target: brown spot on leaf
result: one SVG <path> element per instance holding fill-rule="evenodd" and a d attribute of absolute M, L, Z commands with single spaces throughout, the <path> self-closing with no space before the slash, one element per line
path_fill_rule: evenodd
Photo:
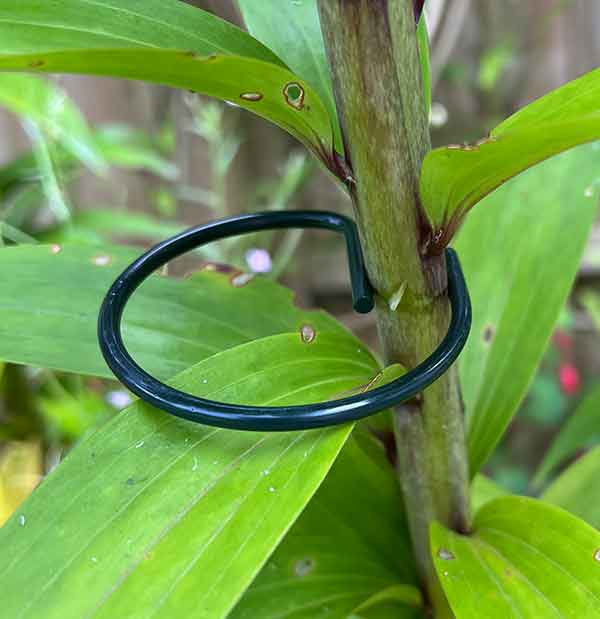
<path fill-rule="evenodd" d="M 263 99 L 263 94 L 258 92 L 246 92 L 248 93 L 244 93 L 240 94 L 240 98 L 246 101 L 257 102 Z"/>
<path fill-rule="evenodd" d="M 314 328 L 310 325 L 306 324 L 301 327 L 300 332 L 301 338 L 303 342 L 308 344 L 313 342 L 316 337 L 316 332 Z"/>
<path fill-rule="evenodd" d="M 214 263 L 210 262 L 204 264 L 200 270 L 203 270 L 225 274 L 239 273 L 239 271 L 230 265 L 225 264 L 221 263 Z"/>
<path fill-rule="evenodd" d="M 477 142 L 471 144 L 467 143 L 459 144 L 451 144 L 446 146 L 447 149 L 452 150 L 460 150 L 468 152 L 471 151 L 478 151 L 484 145 L 496 142 L 497 138 L 490 136 L 478 140 Z"/>
<path fill-rule="evenodd" d="M 288 105 L 292 107 L 297 110 L 301 110 L 304 106 L 305 91 L 303 87 L 297 82 L 291 82 L 285 85 L 283 92 L 284 97 Z"/>
<path fill-rule="evenodd" d="M 494 337 L 495 333 L 495 329 L 492 325 L 488 325 L 484 328 L 483 332 L 482 337 L 484 343 L 489 344 L 490 344 Z"/>
<path fill-rule="evenodd" d="M 34 69 L 42 67 L 47 63 L 44 60 L 38 59 L 37 60 L 31 61 L 28 65 L 29 68 Z"/>

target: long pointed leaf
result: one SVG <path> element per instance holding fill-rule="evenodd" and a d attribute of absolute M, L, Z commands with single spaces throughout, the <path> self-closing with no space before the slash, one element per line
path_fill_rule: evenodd
<path fill-rule="evenodd" d="M 475 144 L 449 146 L 432 150 L 424 161 L 420 184 L 422 202 L 431 222 L 436 230 L 443 229 L 447 241 L 453 235 L 465 214 L 488 194 L 505 182 L 535 164 L 579 144 L 595 140 L 600 137 L 600 69 L 597 69 L 566 85 L 518 112 L 492 131 L 489 137 Z"/>
<path fill-rule="evenodd" d="M 321 482 L 348 435 L 350 427 L 303 432 L 262 434 L 227 431 L 185 422 L 137 402 L 76 448 L 0 531 L 0 579 L 2 583 L 2 613 L 13 618 L 115 617 L 164 618 L 193 616 L 205 619 L 223 619 L 244 591 Z M 266 338 L 231 349 L 206 360 L 178 376 L 171 384 L 205 397 L 257 405 L 290 404 L 327 399 L 367 381 L 374 373 L 374 364 L 357 358 L 355 344 L 345 336 L 322 334 L 308 345 L 295 333 Z"/>
<path fill-rule="evenodd" d="M 114 76 L 129 79 L 143 80 L 196 91 L 232 102 L 274 122 L 294 135 L 326 163 L 333 157 L 333 130 L 327 109 L 315 91 L 293 73 L 269 50 L 243 31 L 207 13 L 180 2 L 157 0 L 133 0 L 125 6 L 115 0 L 66 0 L 59 2 L 11 1 L 0 6 L 0 37 L 3 41 L 0 56 L 0 70 L 56 72 Z"/>
<path fill-rule="evenodd" d="M 199 55 L 208 55 L 217 52 L 248 57 L 284 66 L 281 60 L 265 46 L 235 26 L 209 13 L 177 0 L 102 0 L 3 0 L 0 9 L 0 30 L 3 42 L 2 49 L 5 54 L 27 54 L 34 50 L 41 52 L 94 49 L 157 48 L 193 51 Z"/>
<path fill-rule="evenodd" d="M 317 333 L 324 331 L 343 332 L 359 346 L 357 341 L 331 317 L 322 312 L 301 311 L 293 304 L 291 292 L 259 276 L 244 285 L 237 285 L 236 272 L 224 273 L 205 269 L 184 280 L 155 276 L 142 285 L 129 304 L 124 317 L 125 341 L 138 362 L 151 373 L 166 379 L 215 353 L 261 337 L 285 332 L 300 331 L 303 325 L 311 325 Z M 108 377 L 112 375 L 101 356 L 97 343 L 96 324 L 100 305 L 112 281 L 139 252 L 113 246 L 91 247 L 72 245 L 6 247 L 0 250 L 0 359 L 86 374 Z"/>
<path fill-rule="evenodd" d="M 462 261 L 474 308 L 472 331 L 460 361 L 460 369 L 467 411 L 471 475 L 477 472 L 497 444 L 525 394 L 573 283 L 597 209 L 600 188 L 593 185 L 600 172 L 600 152 L 595 144 L 566 153 L 527 172 L 487 198 L 484 206 L 470 215 L 460 233 L 456 246 Z"/>
<path fill-rule="evenodd" d="M 373 598 L 403 584 L 413 593 L 412 606 L 420 607 L 419 593 L 415 589 L 416 577 L 406 522 L 402 510 L 402 497 L 391 467 L 381 447 L 370 437 L 355 433 L 343 450 L 324 483 L 233 612 L 230 619 L 275 619 L 282 616 L 307 619 L 318 615 L 324 619 L 343 619 L 354 614 L 360 615 L 357 609 L 376 605 Z"/>

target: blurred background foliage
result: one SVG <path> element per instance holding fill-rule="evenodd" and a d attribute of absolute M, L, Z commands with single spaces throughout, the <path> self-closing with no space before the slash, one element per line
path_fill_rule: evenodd
<path fill-rule="evenodd" d="M 145 247 L 188 226 L 230 214 L 269 209 L 298 208 L 349 209 L 345 197 L 288 135 L 231 105 L 224 105 L 197 95 L 139 83 L 77 76 L 40 77 L 1 74 L 0 78 L 0 244 L 76 242 L 95 245 L 116 242 Z M 600 55 L 600 4 L 592 0 L 503 0 L 428 0 L 428 27 L 432 44 L 432 98 L 431 123 L 434 145 L 474 141 L 523 104 L 597 66 Z M 518 416 L 485 470 L 499 483 L 514 492 L 536 493 L 568 464 L 600 440 L 600 346 L 600 227 L 596 227 L 573 292 Z M 130 395 L 116 383 L 37 368 L 0 364 L 0 525 L 76 442 L 132 401 Z M 378 345 L 373 318 L 352 314 L 342 245 L 328 234 L 289 231 L 249 236 L 218 243 L 173 266 L 173 275 L 184 275 L 209 260 L 281 279 L 295 290 L 301 305 L 326 307 L 376 349 Z M 232 2 L 189 2 L 233 21 L 240 21 Z M 567 423 L 568 431 L 555 441 L 556 431 Z"/>

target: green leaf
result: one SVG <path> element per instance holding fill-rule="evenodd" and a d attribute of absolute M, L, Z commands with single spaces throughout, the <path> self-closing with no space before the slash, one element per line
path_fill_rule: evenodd
<path fill-rule="evenodd" d="M 407 585 L 397 585 L 391 587 L 376 594 L 357 608 L 350 615 L 342 617 L 345 619 L 423 619 L 427 616 L 422 608 L 422 597 L 420 591 L 415 587 Z"/>
<path fill-rule="evenodd" d="M 600 469 L 600 447 L 596 447 L 569 467 L 547 488 L 542 497 L 545 501 L 554 504 L 567 510 L 600 530 L 600 486 L 598 482 L 598 476 Z"/>
<path fill-rule="evenodd" d="M 580 144 L 598 139 L 600 135 L 600 68 L 557 90 L 520 111 L 493 130 L 490 136 L 472 145 L 454 145 L 433 150 L 427 156 L 423 165 L 420 184 L 422 201 L 427 214 L 435 230 L 444 230 L 446 239 L 451 238 L 465 214 L 477 203 L 503 183 L 532 166 L 554 155 Z"/>
<path fill-rule="evenodd" d="M 582 147 L 547 162 L 515 179 L 486 199 L 485 206 L 471 213 L 459 235 L 456 246 L 464 268 L 473 304 L 473 330 L 459 362 L 467 413 L 469 450 L 472 476 L 480 469 L 500 439 L 525 394 L 573 283 L 591 226 L 595 218 L 600 187 L 588 191 L 600 174 L 600 151 L 595 144 Z"/>
<path fill-rule="evenodd" d="M 308 619 L 318 616 L 324 619 L 344 619 L 353 613 L 362 616 L 362 612 L 381 603 L 393 603 L 397 610 L 409 604 L 420 607 L 420 594 L 415 588 L 417 582 L 406 522 L 402 510 L 402 496 L 393 471 L 379 443 L 368 435 L 355 432 L 342 451 L 326 480 L 231 615 L 230 619 L 260 618 L 265 619 L 283 618 Z"/>
<path fill-rule="evenodd" d="M 510 493 L 493 480 L 483 475 L 477 474 L 473 480 L 471 486 L 471 509 L 473 513 L 477 513 L 484 505 L 500 497 L 508 495 Z"/>
<path fill-rule="evenodd" d="M 498 136 L 515 130 L 537 125 L 575 120 L 579 118 L 583 118 L 592 112 L 600 112 L 600 67 L 549 93 L 523 108 L 505 120 L 493 130 L 492 134 Z"/>
<path fill-rule="evenodd" d="M 27 243 L 36 244 L 37 240 L 26 233 L 4 221 L 0 221 L 0 245 L 3 245 L 3 240 L 8 240 L 14 243 Z"/>
<path fill-rule="evenodd" d="M 537 487 L 541 486 L 552 471 L 567 458 L 571 456 L 577 451 L 598 442 L 600 438 L 600 385 L 597 385 L 587 394 L 567 421 L 549 449 L 536 473 L 533 483 Z"/>
<path fill-rule="evenodd" d="M 44 79 L 29 75 L 20 75 L 0 74 L 0 105 L 18 115 L 34 121 L 49 137 L 61 143 L 67 151 L 84 164 L 97 171 L 102 171 L 105 167 L 105 161 L 91 132 L 79 110 L 62 89 Z"/>
<path fill-rule="evenodd" d="M 246 33 L 206 12 L 172 0 L 133 0 L 125 7 L 116 0 L 67 0 L 49 2 L 9 0 L 0 9 L 0 36 L 2 40 L 0 70 L 75 73 L 111 76 L 152 82 L 195 91 L 232 102 L 276 123 L 296 137 L 326 163 L 333 155 L 333 131 L 327 108 L 318 95 L 309 85 L 287 69 L 276 55 Z"/>
<path fill-rule="evenodd" d="M 351 426 L 305 432 L 260 434 L 228 431 L 186 422 L 137 402 L 77 447 L 0 531 L 0 571 L 4 592 L 2 603 L 5 616 L 57 618 L 70 617 L 182 617 L 225 618 L 322 481 L 351 430 Z M 374 372 L 374 363 L 357 358 L 355 344 L 346 335 L 322 334 L 307 345 L 294 332 L 261 339 L 213 356 L 179 375 L 171 384 L 200 396 L 255 405 L 288 405 L 328 399 L 368 379 Z"/>
<path fill-rule="evenodd" d="M 342 152 L 341 136 L 332 88 L 331 77 L 327 60 L 316 0 L 297 0 L 293 2 L 283 2 L 279 0 L 264 0 L 258 4 L 255 0 L 237 0 L 242 16 L 250 34 L 274 51 L 287 65 L 295 73 L 304 80 L 316 91 L 327 108 L 335 133 L 335 139 L 338 150 Z"/>
<path fill-rule="evenodd" d="M 449 531 L 434 522 L 431 533 L 432 553 L 439 578 L 457 619 L 470 619 L 476 617 L 491 619 L 585 618 L 589 619 L 600 618 L 600 533 L 563 510 L 533 499 L 520 497 L 508 497 L 488 503 L 476 516 L 472 536 L 462 536 Z"/>
<path fill-rule="evenodd" d="M 355 338 L 325 312 L 302 311 L 293 304 L 291 292 L 264 278 L 257 277 L 245 284 L 239 273 L 222 273 L 205 269 L 183 281 L 154 275 L 137 290 L 125 313 L 124 324 L 125 341 L 137 361 L 151 373 L 166 379 L 215 353 L 261 337 L 286 332 L 299 332 L 303 325 L 311 325 L 317 332 L 340 332 L 354 344 L 354 352 L 370 360 L 370 356 Z M 138 252 L 113 246 L 95 247 L 67 245 L 61 246 L 20 246 L 0 249 L 0 360 L 106 377 L 113 376 L 102 359 L 97 343 L 96 322 L 101 302 L 112 282 Z"/>
<path fill-rule="evenodd" d="M 280 59 L 271 51 L 239 28 L 207 12 L 176 0 L 106 0 L 3 0 L 0 10 L 0 19 L 3 38 L 3 52 L 7 54 L 28 54 L 34 48 L 38 51 L 100 49 L 157 48 L 194 51 L 201 56 L 217 52 L 248 57 L 284 66 Z"/>

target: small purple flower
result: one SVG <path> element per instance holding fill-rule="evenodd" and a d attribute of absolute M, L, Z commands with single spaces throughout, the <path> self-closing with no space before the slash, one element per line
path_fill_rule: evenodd
<path fill-rule="evenodd" d="M 270 254 L 266 249 L 254 248 L 246 251 L 245 258 L 248 266 L 253 273 L 269 273 L 272 269 L 272 262 Z"/>
<path fill-rule="evenodd" d="M 110 405 L 119 410 L 124 408 L 128 406 L 132 403 L 133 399 L 129 392 L 122 390 L 114 390 L 116 391 L 111 391 L 106 394 L 106 399 Z"/>

